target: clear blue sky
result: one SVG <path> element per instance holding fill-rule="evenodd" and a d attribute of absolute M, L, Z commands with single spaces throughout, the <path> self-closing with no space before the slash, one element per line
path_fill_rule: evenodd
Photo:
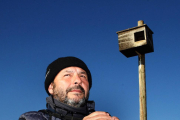
<path fill-rule="evenodd" d="M 180 120 L 180 114 L 180 54 L 179 52 L 180 38 L 179 30 L 180 26 L 180 4 L 179 0 L 170 0 L 111 0 L 0 0 L 0 77 L 1 99 L 0 120 L 17 120 L 21 114 L 28 111 L 35 111 L 46 108 L 46 103 L 45 99 L 47 95 L 44 89 L 44 82 L 45 72 L 47 65 L 58 57 L 71 56 L 79 57 L 86 63 L 91 71 L 93 80 L 93 85 L 90 94 L 90 100 L 96 101 L 96 110 L 101 111 L 106 111 L 113 115 L 118 117 L 122 120 L 139 120 L 139 97 L 138 56 L 127 58 L 119 52 L 118 39 L 116 32 L 137 26 L 137 20 L 143 20 L 150 27 L 153 32 L 154 46 L 154 52 L 146 55 L 146 72 L 147 94 L 147 116 L 148 120 Z"/>

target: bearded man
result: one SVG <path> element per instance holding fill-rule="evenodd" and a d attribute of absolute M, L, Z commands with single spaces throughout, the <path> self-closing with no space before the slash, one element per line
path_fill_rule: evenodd
<path fill-rule="evenodd" d="M 119 120 L 117 117 L 111 116 L 106 112 L 99 111 L 95 111 L 94 109 L 95 103 L 92 101 L 88 101 L 89 93 L 89 91 L 92 85 L 92 81 L 91 74 L 88 68 L 84 62 L 78 58 L 74 57 L 63 57 L 57 59 L 50 64 L 48 66 L 46 71 L 45 82 L 45 89 L 49 97 L 46 98 L 47 105 L 47 109 L 42 109 L 44 110 L 26 112 L 20 116 L 19 120 Z"/>

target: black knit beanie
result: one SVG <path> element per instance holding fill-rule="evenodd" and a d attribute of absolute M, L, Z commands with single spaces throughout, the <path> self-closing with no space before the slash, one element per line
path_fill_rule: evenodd
<path fill-rule="evenodd" d="M 49 96 L 50 94 L 48 90 L 48 88 L 52 81 L 53 83 L 54 79 L 56 76 L 62 69 L 73 66 L 83 68 L 81 69 L 85 70 L 88 76 L 89 88 L 90 89 L 92 85 L 92 81 L 91 74 L 88 68 L 84 62 L 78 58 L 74 57 L 70 57 L 72 56 L 68 57 L 62 57 L 57 59 L 50 64 L 48 66 L 46 71 L 45 82 L 45 89 Z"/>

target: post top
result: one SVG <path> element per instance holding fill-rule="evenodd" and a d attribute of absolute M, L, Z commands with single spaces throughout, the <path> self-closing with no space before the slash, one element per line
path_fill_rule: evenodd
<path fill-rule="evenodd" d="M 142 26 L 144 23 L 144 21 L 143 20 L 139 20 L 138 22 L 138 26 Z"/>

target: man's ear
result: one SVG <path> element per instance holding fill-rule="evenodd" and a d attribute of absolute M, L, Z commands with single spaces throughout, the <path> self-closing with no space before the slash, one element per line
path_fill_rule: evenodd
<path fill-rule="evenodd" d="M 53 84 L 55 83 L 51 83 L 48 88 L 49 93 L 50 93 L 52 96 L 54 92 L 53 89 Z"/>

